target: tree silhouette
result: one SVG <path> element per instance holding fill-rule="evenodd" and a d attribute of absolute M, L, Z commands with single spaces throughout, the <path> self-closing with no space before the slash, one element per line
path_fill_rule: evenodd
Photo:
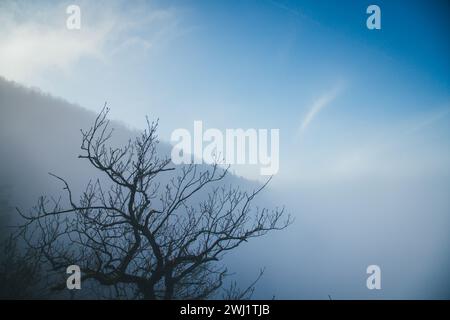
<path fill-rule="evenodd" d="M 39 257 L 36 253 L 24 252 L 19 248 L 20 242 L 11 235 L 0 242 L 0 299 L 33 299 L 46 297 L 46 291 L 40 275 L 42 271 Z"/>
<path fill-rule="evenodd" d="M 60 199 L 41 197 L 33 210 L 27 214 L 18 211 L 25 220 L 19 229 L 29 248 L 40 254 L 55 274 L 61 275 L 53 289 L 65 289 L 65 270 L 70 265 L 79 265 L 82 272 L 82 284 L 89 280 L 100 288 L 101 293 L 116 298 L 173 299 L 203 299 L 213 296 L 222 285 L 228 270 L 219 263 L 224 254 L 251 238 L 261 236 L 272 230 L 283 229 L 291 223 L 290 217 L 282 218 L 284 209 L 269 210 L 265 208 L 252 210 L 251 204 L 256 195 L 266 186 L 270 179 L 258 189 L 249 193 L 231 187 L 227 188 L 220 184 L 229 171 L 216 164 L 210 166 L 188 165 L 173 167 L 170 159 L 157 157 L 157 123 L 147 121 L 147 129 L 123 146 L 116 148 L 108 145 L 112 134 L 107 116 L 109 109 L 105 107 L 97 117 L 92 127 L 86 131 L 82 131 L 81 158 L 106 175 L 109 182 L 106 187 L 98 180 L 89 182 L 77 202 L 67 181 L 55 175 L 62 183 L 68 198 L 68 207 L 62 207 Z M 231 289 L 227 297 L 243 297 L 250 290 L 238 291 Z M 166 174 L 171 176 L 167 183 L 158 182 L 157 177 Z M 202 200 L 192 200 L 196 194 L 202 195 Z"/>

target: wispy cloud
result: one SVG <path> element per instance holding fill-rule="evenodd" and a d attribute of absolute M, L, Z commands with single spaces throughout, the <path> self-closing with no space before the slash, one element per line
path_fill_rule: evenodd
<path fill-rule="evenodd" d="M 154 47 L 155 42 L 164 40 L 164 30 L 173 31 L 176 22 L 175 9 L 155 9 L 145 4 L 126 9 L 120 1 L 94 2 L 82 1 L 78 2 L 81 9 L 81 30 L 67 30 L 66 25 L 67 14 L 66 7 L 71 3 L 45 4 L 41 3 L 4 1 L 0 5 L 0 75 L 15 81 L 26 82 L 36 76 L 44 76 L 48 70 L 66 72 L 75 66 L 77 62 L 84 58 L 96 59 L 100 61 L 106 61 L 124 49 L 131 46 L 136 50 L 146 51 Z"/>
<path fill-rule="evenodd" d="M 342 85 L 343 84 L 339 83 L 316 99 L 311 105 L 308 112 L 302 121 L 299 128 L 299 135 L 303 134 L 314 119 L 321 110 L 333 102 L 339 95 L 342 91 Z"/>
<path fill-rule="evenodd" d="M 412 175 L 420 173 L 424 170 L 429 171 L 448 168 L 448 154 L 445 148 L 439 148 L 439 142 L 428 141 L 428 148 L 433 145 L 434 152 L 431 154 L 427 152 L 423 152 L 423 146 L 420 146 L 420 138 L 418 141 L 417 136 L 424 136 L 423 132 L 435 130 L 441 121 L 448 117 L 450 113 L 450 107 L 446 106 L 419 116 L 418 118 L 407 119 L 406 126 L 400 123 L 389 129 L 385 129 L 385 134 L 377 140 L 370 142 L 366 142 L 361 146 L 350 148 L 342 148 L 341 154 L 337 155 L 334 165 L 330 165 L 330 169 L 335 175 L 356 176 L 363 174 L 375 174 L 379 175 L 383 172 L 387 173 L 391 176 L 402 174 L 403 175 Z M 406 153 L 408 161 L 405 162 L 405 157 L 401 155 Z"/>
<path fill-rule="evenodd" d="M 296 16 L 300 16 L 300 15 L 299 11 L 290 7 L 279 1 L 269 0 L 267 0 L 269 3 L 275 6 L 292 14 Z"/>

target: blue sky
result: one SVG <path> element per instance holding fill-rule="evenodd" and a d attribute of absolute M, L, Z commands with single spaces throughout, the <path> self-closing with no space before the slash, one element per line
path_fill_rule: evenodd
<path fill-rule="evenodd" d="M 366 25 L 368 1 L 136 1 L 131 4 L 125 1 L 78 1 L 82 14 L 82 28 L 78 31 L 65 30 L 65 9 L 69 2 L 3 2 L 0 18 L 6 26 L 0 34 L 3 53 L 0 74 L 8 78 L 62 97 L 93 110 L 99 110 L 106 100 L 112 109 L 112 116 L 134 127 L 143 127 L 145 114 L 161 120 L 161 137 L 167 141 L 175 128 L 192 129 L 193 120 L 203 120 L 206 127 L 224 128 L 280 128 L 282 154 L 280 177 L 296 180 L 323 172 L 324 167 L 347 175 L 357 172 L 378 169 L 398 172 L 406 170 L 397 148 L 404 148 L 409 157 L 416 158 L 417 166 L 408 169 L 413 175 L 422 167 L 446 169 L 449 157 L 448 139 L 449 79 L 448 3 L 436 1 L 433 5 L 420 1 L 376 1 L 381 8 L 382 30 L 367 30 Z M 252 168 L 237 169 L 239 173 L 251 178 L 258 178 Z M 382 163 L 363 162 L 374 158 L 373 152 L 381 153 Z M 386 147 L 387 141 L 398 141 L 394 146 Z M 424 145 L 419 144 L 420 139 L 426 139 Z"/>

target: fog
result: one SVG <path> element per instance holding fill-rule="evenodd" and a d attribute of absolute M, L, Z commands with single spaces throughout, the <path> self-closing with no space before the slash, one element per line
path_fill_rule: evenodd
<path fill-rule="evenodd" d="M 296 221 L 288 228 L 250 241 L 228 255 L 224 262 L 234 274 L 234 279 L 245 285 L 253 281 L 261 267 L 266 269 L 264 275 L 257 285 L 254 298 L 303 299 L 371 299 L 450 298 L 449 253 L 450 201 L 448 195 L 450 180 L 447 174 L 436 174 L 402 178 L 376 177 L 327 180 L 318 182 L 275 183 L 262 193 L 256 204 L 270 207 L 283 205 Z M 2 156 L 0 170 L 2 199 L 7 199 L 2 214 L 10 217 L 9 224 L 14 224 L 16 213 L 12 208 L 30 209 L 40 195 L 62 195 L 62 185 L 47 173 L 51 172 L 65 177 L 78 193 L 90 179 L 99 175 L 86 162 L 77 158 L 81 141 L 80 129 L 89 127 L 96 114 L 61 99 L 0 79 L 0 148 Z M 373 264 L 379 265 L 382 273 L 381 290 L 368 290 L 366 286 L 366 267 Z M 114 143 L 122 143 L 137 133 L 123 123 L 114 122 Z M 232 175 L 226 182 L 247 189 L 257 188 L 257 183 Z M 161 155 L 169 152 L 169 145 L 163 142 L 160 148 Z"/>
<path fill-rule="evenodd" d="M 285 191 L 274 190 L 273 197 L 282 202 L 294 213 L 296 220 L 292 227 L 278 234 L 274 234 L 249 245 L 243 254 L 246 264 L 266 265 L 266 276 L 261 282 L 257 296 L 266 298 L 272 294 L 279 298 L 326 299 L 330 297 L 336 299 L 415 299 L 448 298 L 450 293 L 449 262 L 449 220 L 448 177 L 410 181 L 354 181 L 349 183 L 314 186 L 299 186 Z M 368 290 L 366 286 L 366 267 L 373 264 L 379 265 L 382 273 L 381 290 Z"/>

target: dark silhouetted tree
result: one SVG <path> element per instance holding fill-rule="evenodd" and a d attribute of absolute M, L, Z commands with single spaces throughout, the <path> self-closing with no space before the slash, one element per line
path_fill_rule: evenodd
<path fill-rule="evenodd" d="M 227 275 L 227 269 L 219 262 L 226 253 L 252 238 L 261 236 L 272 230 L 283 229 L 291 222 L 289 217 L 283 218 L 283 210 L 252 209 L 251 204 L 256 195 L 270 182 L 249 193 L 221 184 L 228 171 L 216 164 L 211 166 L 185 165 L 174 167 L 169 158 L 158 158 L 156 147 L 158 142 L 156 134 L 157 124 L 147 121 L 148 128 L 122 147 L 116 148 L 109 145 L 112 131 L 109 127 L 108 111 L 105 107 L 98 116 L 90 129 L 82 132 L 81 158 L 89 161 L 92 166 L 104 173 L 110 182 L 106 187 L 98 180 L 89 183 L 77 202 L 68 183 L 62 178 L 54 176 L 62 182 L 68 198 L 68 207 L 63 207 L 58 199 L 41 197 L 35 209 L 27 214 L 20 213 L 25 220 L 20 232 L 29 247 L 41 254 L 54 273 L 62 276 L 54 286 L 55 289 L 65 289 L 66 267 L 73 264 L 81 266 L 83 284 L 88 281 L 100 288 L 108 288 L 108 296 L 117 298 L 172 299 L 203 299 L 214 296 Z M 252 289 L 240 291 L 234 287 L 227 291 L 229 297 L 241 298 L 246 296 Z M 170 176 L 167 183 L 158 182 L 157 177 L 166 174 Z M 192 200 L 196 194 L 202 194 L 201 199 Z"/>

